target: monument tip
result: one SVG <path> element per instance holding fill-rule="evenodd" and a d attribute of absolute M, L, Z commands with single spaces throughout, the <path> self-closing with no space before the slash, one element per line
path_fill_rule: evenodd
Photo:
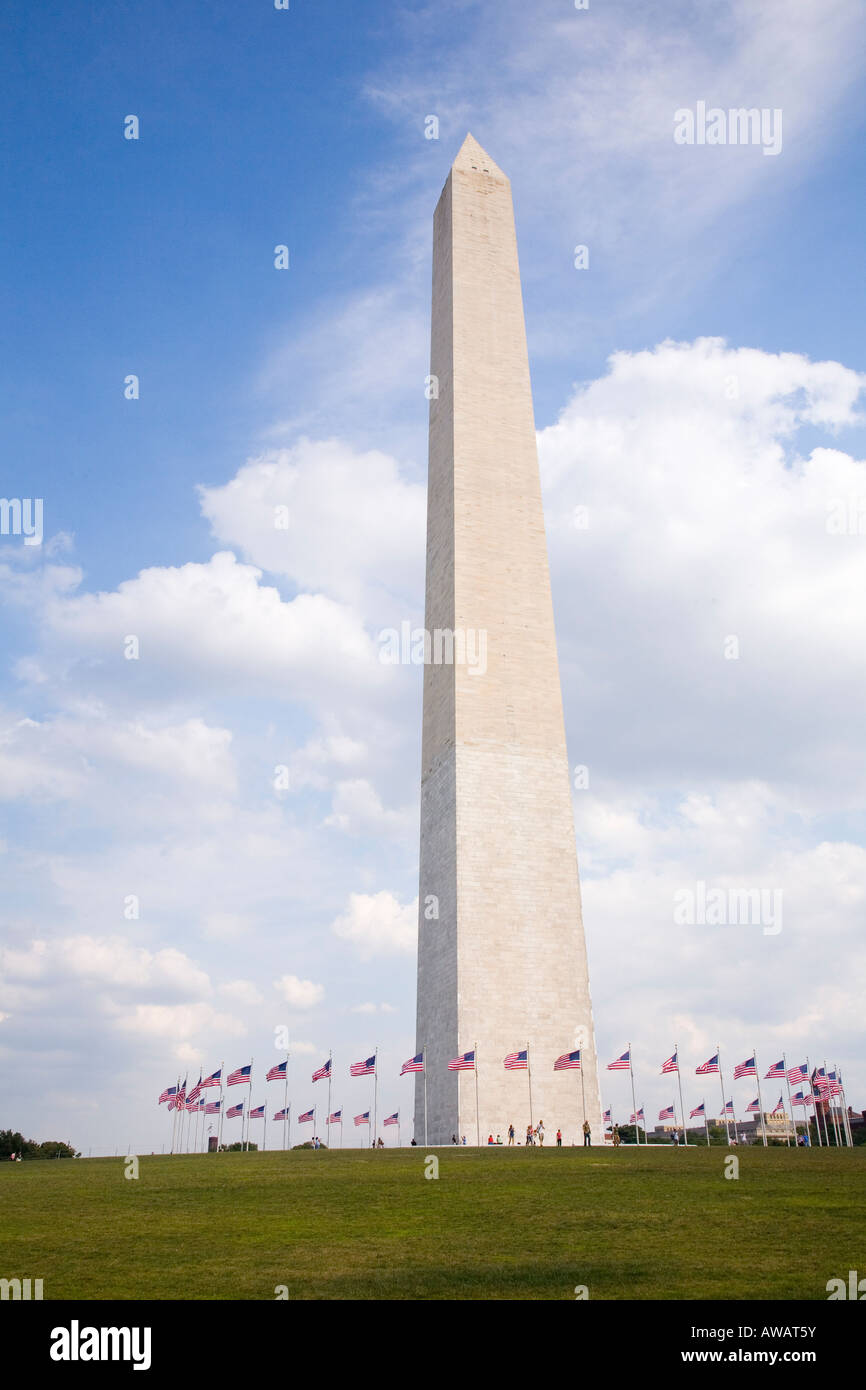
<path fill-rule="evenodd" d="M 469 172 L 477 171 L 499 176 L 503 178 L 507 177 L 499 166 L 489 156 L 472 134 L 468 132 L 452 166 L 453 169 Z"/>

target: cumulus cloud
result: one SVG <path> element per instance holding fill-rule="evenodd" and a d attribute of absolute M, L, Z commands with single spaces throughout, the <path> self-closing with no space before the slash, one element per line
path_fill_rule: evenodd
<path fill-rule="evenodd" d="M 866 578 L 866 547 L 830 526 L 835 502 L 866 491 L 864 462 L 814 440 L 814 432 L 854 424 L 863 378 L 837 363 L 812 363 L 800 356 L 729 348 L 719 339 L 689 344 L 663 343 L 653 351 L 613 356 L 607 375 L 580 390 L 539 441 L 560 644 L 570 720 L 591 743 L 596 771 L 615 775 L 638 768 L 651 775 L 725 775 L 832 783 L 846 795 L 859 774 L 837 732 L 866 676 L 866 653 L 858 640 L 860 595 Z M 805 425 L 811 428 L 813 445 L 801 454 L 797 443 Z M 588 765 L 591 756 L 585 743 L 573 760 Z"/>
<path fill-rule="evenodd" d="M 416 950 L 418 901 L 403 906 L 387 889 L 373 894 L 351 893 L 346 911 L 334 920 L 331 928 L 335 935 L 353 945 L 364 960 L 376 955 L 411 954 Z"/>
<path fill-rule="evenodd" d="M 423 538 L 426 500 L 424 487 L 407 482 L 394 459 L 375 451 L 358 453 L 341 440 L 314 441 L 304 438 L 289 449 L 275 450 L 249 462 L 223 487 L 199 488 L 202 509 L 219 541 L 241 549 L 250 562 L 272 573 L 285 576 L 303 591 L 325 595 L 384 621 L 392 613 L 395 597 L 403 600 L 397 614 L 404 615 L 407 596 L 417 597 L 423 586 Z M 274 524 L 281 515 L 284 508 L 287 526 Z"/>
<path fill-rule="evenodd" d="M 258 694 L 266 688 L 274 698 L 326 701 L 331 692 L 353 688 L 372 689 L 385 684 L 377 648 L 352 610 L 320 593 L 302 593 L 286 602 L 275 588 L 262 585 L 260 570 L 241 563 L 229 552 L 218 552 L 208 562 L 146 569 L 111 592 L 50 594 L 40 608 L 45 640 L 40 655 L 41 670 L 87 681 L 140 700 L 166 697 L 166 682 L 176 697 L 193 690 L 200 694 L 216 683 L 225 694 Z M 137 639 L 137 658 L 127 659 L 128 638 Z"/>
<path fill-rule="evenodd" d="M 279 991 L 280 995 L 291 1007 L 302 1010 L 313 1008 L 320 1003 L 324 996 L 324 987 L 309 980 L 303 980 L 292 974 L 287 974 L 274 981 L 274 987 Z"/>

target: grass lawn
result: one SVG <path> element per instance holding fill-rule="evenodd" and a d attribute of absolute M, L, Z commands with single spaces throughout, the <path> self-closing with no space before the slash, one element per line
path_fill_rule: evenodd
<path fill-rule="evenodd" d="M 126 1180 L 124 1158 L 6 1163 L 0 1166 L 0 1277 L 43 1278 L 45 1299 L 274 1299 L 276 1285 L 287 1285 L 289 1299 L 574 1299 L 575 1285 L 587 1285 L 590 1299 L 826 1299 L 826 1280 L 866 1266 L 866 1147 L 854 1150 L 738 1149 L 739 1179 L 724 1179 L 725 1149 L 626 1148 L 604 1149 L 440 1149 L 438 1180 L 425 1180 L 425 1149 L 318 1151 L 141 1157 L 139 1179 Z"/>

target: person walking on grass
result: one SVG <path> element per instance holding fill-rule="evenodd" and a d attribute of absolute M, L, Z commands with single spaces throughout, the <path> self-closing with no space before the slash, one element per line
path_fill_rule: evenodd
<path fill-rule="evenodd" d="M 540 1120 L 536 1129 L 536 1136 L 540 1147 L 543 1147 L 544 1139 L 544 1128 L 543 1121 Z"/>
<path fill-rule="evenodd" d="M 556 1143 L 557 1147 L 562 1147 L 562 1134 L 561 1129 L 557 1129 L 556 1136 Z"/>
<path fill-rule="evenodd" d="M 583 1140 L 584 1146 L 591 1146 L 591 1128 L 588 1119 L 585 1119 L 583 1123 Z"/>
<path fill-rule="evenodd" d="M 515 1132 L 514 1128 L 513 1123 L 510 1123 L 508 1129 L 508 1145 L 513 1147 L 515 1139 Z"/>
<path fill-rule="evenodd" d="M 531 1125 L 527 1125 L 526 1138 L 525 1142 L 527 1147 L 534 1145 L 534 1140 L 533 1131 Z"/>

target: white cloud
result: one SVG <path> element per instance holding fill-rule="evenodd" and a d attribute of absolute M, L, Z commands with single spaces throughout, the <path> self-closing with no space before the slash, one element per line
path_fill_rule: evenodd
<path fill-rule="evenodd" d="M 400 835 L 417 828 L 417 808 L 413 806 L 400 811 L 393 811 L 385 808 L 377 792 L 365 778 L 339 782 L 334 795 L 331 814 L 325 820 L 325 825 L 353 835 Z"/>
<path fill-rule="evenodd" d="M 324 996 L 324 987 L 309 980 L 303 980 L 291 974 L 287 974 L 274 981 L 274 986 L 283 998 L 291 1007 L 302 1010 L 312 1008 L 321 1002 Z"/>
<path fill-rule="evenodd" d="M 347 910 L 332 923 L 332 931 L 339 937 L 355 946 L 363 960 L 379 954 L 410 954 L 416 950 L 418 901 L 403 906 L 389 891 L 383 890 L 373 894 L 350 893 Z"/>
<path fill-rule="evenodd" d="M 146 569 L 111 592 L 51 595 L 42 606 L 43 641 L 39 669 L 59 673 L 129 698 L 130 689 L 138 700 L 209 691 L 218 683 L 223 694 L 259 695 L 265 689 L 273 698 L 321 701 L 326 706 L 333 694 L 350 688 L 369 690 L 387 685 L 376 647 L 351 609 L 320 594 L 303 593 L 285 602 L 275 588 L 262 585 L 260 570 L 238 562 L 233 554 L 219 551 L 207 563 Z M 138 638 L 139 659 L 126 660 L 123 647 L 128 636 Z"/>
<path fill-rule="evenodd" d="M 271 451 L 243 466 L 226 486 L 199 489 L 202 508 L 218 541 L 240 547 L 246 557 L 261 568 L 291 579 L 302 591 L 324 595 L 365 612 L 372 609 L 373 622 L 384 623 L 393 609 L 395 597 L 403 597 L 397 615 L 405 615 L 406 595 L 417 596 L 423 585 L 423 537 L 426 502 L 424 487 L 406 482 L 395 460 L 377 451 L 358 453 L 341 440 L 313 441 L 303 438 L 290 449 Z M 286 507 L 289 520 L 288 530 L 275 527 L 276 509 Z"/>

